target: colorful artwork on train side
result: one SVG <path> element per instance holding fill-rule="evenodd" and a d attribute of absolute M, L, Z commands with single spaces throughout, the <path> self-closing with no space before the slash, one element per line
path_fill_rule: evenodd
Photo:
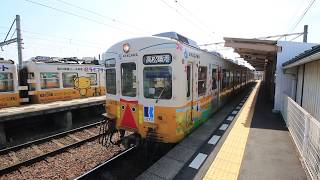
<path fill-rule="evenodd" d="M 10 68 L 5 66 L 5 65 L 1 65 L 3 66 L 0 66 L 0 71 L 10 70 L 8 69 Z"/>
<path fill-rule="evenodd" d="M 91 88 L 86 90 L 86 96 L 83 96 L 81 95 L 79 90 L 77 89 L 58 89 L 47 91 L 49 90 L 44 90 L 34 91 L 34 95 L 30 96 L 31 103 L 45 103 L 57 101 L 61 101 L 75 99 L 83 97 L 88 97 L 99 96 L 105 94 L 105 91 L 106 93 L 105 87 L 98 86 L 100 87 L 93 87 Z"/>
<path fill-rule="evenodd" d="M 0 94 L 0 109 L 3 108 L 8 107 L 19 106 L 20 102 L 19 94 L 17 93 L 10 93 L 8 94 Z"/>
<path fill-rule="evenodd" d="M 78 93 L 82 96 L 88 96 L 88 91 L 91 87 L 91 81 L 89 77 L 76 77 L 74 80 L 74 88 L 80 92 Z"/>

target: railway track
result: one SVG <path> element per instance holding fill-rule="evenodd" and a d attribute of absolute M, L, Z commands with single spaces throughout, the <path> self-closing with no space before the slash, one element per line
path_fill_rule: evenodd
<path fill-rule="evenodd" d="M 113 162 L 114 164 L 116 160 L 117 161 L 120 161 L 126 158 L 127 156 L 132 155 L 132 153 L 135 149 L 136 147 L 134 146 L 132 147 L 131 147 L 118 153 L 118 154 L 111 158 L 101 164 L 90 170 L 80 176 L 74 179 L 77 180 L 96 179 L 100 179 L 102 178 L 98 176 L 104 171 L 104 170 L 107 166 L 111 166 Z"/>
<path fill-rule="evenodd" d="M 37 140 L 29 142 L 2 150 L 0 152 L 0 176 L 11 172 L 18 169 L 22 166 L 28 166 L 34 163 L 63 152 L 76 147 L 80 146 L 85 143 L 95 140 L 99 137 L 99 124 L 102 122 L 97 122 L 85 126 L 60 133 Z"/>

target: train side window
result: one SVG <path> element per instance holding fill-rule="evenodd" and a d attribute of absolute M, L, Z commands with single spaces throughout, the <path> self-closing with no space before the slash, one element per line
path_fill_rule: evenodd
<path fill-rule="evenodd" d="M 226 82 L 227 80 L 226 85 L 228 88 L 230 85 L 230 71 L 227 70 L 226 73 Z"/>
<path fill-rule="evenodd" d="M 45 89 L 58 88 L 60 87 L 59 82 L 59 73 L 47 72 L 43 72 L 45 73 L 40 73 L 40 79 L 41 89 Z"/>
<path fill-rule="evenodd" d="M 137 89 L 136 78 L 137 74 L 136 73 L 136 64 L 134 63 L 122 63 L 121 66 L 121 91 L 123 96 L 127 96 L 134 97 L 136 96 L 136 87 Z"/>
<path fill-rule="evenodd" d="M 222 80 L 222 89 L 224 89 L 226 87 L 227 83 L 226 69 L 223 69 L 222 72 L 223 77 Z"/>
<path fill-rule="evenodd" d="M 188 69 L 186 69 L 187 71 L 187 95 L 188 99 L 190 96 L 191 88 L 190 83 L 191 85 L 191 75 L 190 77 L 191 73 L 191 69 L 189 68 L 191 68 L 189 64 L 186 68 Z"/>
<path fill-rule="evenodd" d="M 203 66 L 199 66 L 198 73 L 198 96 L 200 96 L 205 95 L 206 91 L 206 87 L 207 75 L 207 67 Z"/>
<path fill-rule="evenodd" d="M 97 78 L 97 74 L 95 73 L 87 73 L 90 79 L 90 85 L 93 86 L 97 85 L 97 81 L 98 83 Z"/>
<path fill-rule="evenodd" d="M 171 67 L 167 66 L 163 66 L 159 67 L 145 67 L 143 71 L 143 78 L 144 96 L 145 98 L 158 99 L 171 99 L 172 97 L 172 71 Z"/>
<path fill-rule="evenodd" d="M 105 60 L 105 67 L 108 68 L 115 67 L 116 62 L 115 58 L 113 58 Z"/>
<path fill-rule="evenodd" d="M 217 71 L 216 68 L 213 68 L 212 71 L 212 90 L 218 89 L 217 88 L 217 73 L 216 75 Z"/>
<path fill-rule="evenodd" d="M 116 93 L 116 71 L 113 67 L 112 69 L 106 69 L 106 84 L 107 92 L 108 94 L 112 94 L 115 95 Z"/>
<path fill-rule="evenodd" d="M 69 88 L 74 87 L 75 78 L 78 77 L 78 73 L 70 72 L 64 72 L 62 73 L 63 87 L 65 88 Z"/>
<path fill-rule="evenodd" d="M 9 92 L 14 91 L 14 89 L 13 74 L 11 73 L 4 72 L 2 73 L 1 71 L 0 76 L 0 92 Z"/>

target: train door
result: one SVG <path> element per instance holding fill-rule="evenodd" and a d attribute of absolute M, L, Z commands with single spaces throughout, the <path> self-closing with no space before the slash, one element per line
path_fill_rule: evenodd
<path fill-rule="evenodd" d="M 212 65 L 211 68 L 211 74 L 212 84 L 211 88 L 213 95 L 212 106 L 213 112 L 217 111 L 219 106 L 220 96 L 219 97 L 220 91 L 220 80 L 218 73 L 219 75 L 219 66 L 217 65 Z"/>
<path fill-rule="evenodd" d="M 137 92 L 138 87 L 137 84 L 137 68 L 136 63 L 132 62 L 126 62 L 121 64 L 120 65 L 120 72 L 121 84 L 120 113 L 120 117 L 121 121 L 120 126 L 123 128 L 132 130 L 136 130 L 138 129 L 139 111 Z"/>
<path fill-rule="evenodd" d="M 189 131 L 193 128 L 195 119 L 197 118 L 197 112 L 196 108 L 197 104 L 196 99 L 197 94 L 195 93 L 196 91 L 196 81 L 195 81 L 197 78 L 196 71 L 197 73 L 197 66 L 195 62 L 189 62 L 187 66 L 186 65 L 187 81 L 187 99 L 188 101 L 187 106 L 188 111 L 187 112 L 186 127 L 187 131 Z"/>

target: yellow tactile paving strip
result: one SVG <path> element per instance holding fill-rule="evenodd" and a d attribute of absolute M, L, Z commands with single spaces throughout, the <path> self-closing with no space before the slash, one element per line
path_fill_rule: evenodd
<path fill-rule="evenodd" d="M 238 178 L 239 173 L 242 160 L 244 155 L 246 144 L 250 129 L 250 126 L 254 111 L 254 107 L 256 103 L 256 101 L 260 86 L 260 82 L 258 82 L 244 105 L 237 119 L 235 119 L 235 123 L 228 135 L 225 141 L 214 160 L 209 169 L 203 179 L 210 180 L 234 180 Z"/>

